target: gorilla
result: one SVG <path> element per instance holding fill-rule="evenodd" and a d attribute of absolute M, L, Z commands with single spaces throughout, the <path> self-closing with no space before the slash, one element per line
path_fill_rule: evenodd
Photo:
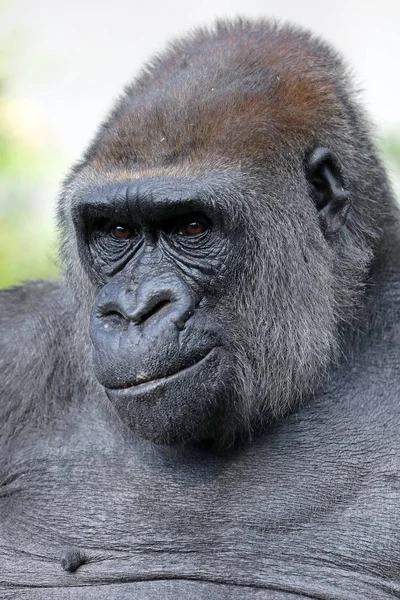
<path fill-rule="evenodd" d="M 0 336 L 0 596 L 2 600 L 255 599 L 381 600 L 400 597 L 400 226 L 396 204 L 367 119 L 358 103 L 343 61 L 326 43 L 299 28 L 263 21 L 240 20 L 193 32 L 150 62 L 127 89 L 64 184 L 58 208 L 63 276 L 60 282 L 38 282 L 2 292 Z"/>

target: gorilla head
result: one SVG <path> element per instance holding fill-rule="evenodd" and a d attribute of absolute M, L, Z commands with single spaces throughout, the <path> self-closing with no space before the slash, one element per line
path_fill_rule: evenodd
<path fill-rule="evenodd" d="M 316 389 L 339 350 L 344 333 L 359 305 L 374 247 L 374 237 L 385 215 L 385 175 L 376 157 L 363 115 L 352 99 L 348 77 L 340 60 L 328 46 L 303 31 L 262 23 L 219 24 L 212 32 L 199 31 L 153 60 L 125 93 L 65 185 L 59 210 L 67 282 L 79 306 L 83 342 L 88 339 L 88 317 L 95 375 L 126 424 L 139 435 L 162 444 L 206 440 L 229 443 L 239 434 L 250 433 L 293 408 L 300 399 Z"/>

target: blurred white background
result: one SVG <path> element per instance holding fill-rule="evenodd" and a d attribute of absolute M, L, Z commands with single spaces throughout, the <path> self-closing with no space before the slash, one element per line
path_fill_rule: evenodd
<path fill-rule="evenodd" d="M 54 136 L 63 151 L 72 159 L 78 156 L 117 95 L 149 56 L 163 48 L 167 40 L 199 25 L 212 23 L 215 18 L 232 17 L 237 15 L 274 17 L 307 26 L 323 36 L 341 50 L 352 67 L 364 95 L 364 101 L 374 120 L 384 129 L 400 129 L 400 0 L 338 0 L 331 2 L 316 0 L 203 0 L 197 2 L 137 0 L 13 0 L 6 3 L 0 22 L 0 31 L 14 32 L 20 44 L 20 52 L 13 65 L 22 75 L 13 82 L 14 94 L 29 103 L 31 110 Z"/>

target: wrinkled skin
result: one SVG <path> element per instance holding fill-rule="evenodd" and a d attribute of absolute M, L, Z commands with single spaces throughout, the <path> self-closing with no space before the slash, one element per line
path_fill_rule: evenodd
<path fill-rule="evenodd" d="M 40 282 L 1 292 L 0 341 L 0 598 L 23 599 L 242 598 L 346 600 L 387 599 L 400 596 L 400 446 L 398 433 L 400 422 L 400 226 L 397 208 L 362 111 L 357 105 L 342 61 L 328 46 L 304 32 L 265 23 L 238 22 L 176 42 L 144 71 L 122 98 L 64 185 L 58 209 L 64 273 L 60 283 Z"/>

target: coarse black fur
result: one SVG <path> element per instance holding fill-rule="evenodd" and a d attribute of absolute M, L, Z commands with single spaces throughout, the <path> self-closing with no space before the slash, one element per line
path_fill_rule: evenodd
<path fill-rule="evenodd" d="M 0 598 L 11 599 L 241 598 L 358 600 L 400 597 L 400 464 L 399 460 L 400 389 L 400 223 L 397 208 L 367 120 L 357 101 L 341 58 L 327 45 L 301 29 L 267 22 L 238 21 L 195 32 L 152 61 L 124 94 L 63 186 L 58 209 L 64 270 L 61 282 L 31 284 L 0 293 Z"/>

